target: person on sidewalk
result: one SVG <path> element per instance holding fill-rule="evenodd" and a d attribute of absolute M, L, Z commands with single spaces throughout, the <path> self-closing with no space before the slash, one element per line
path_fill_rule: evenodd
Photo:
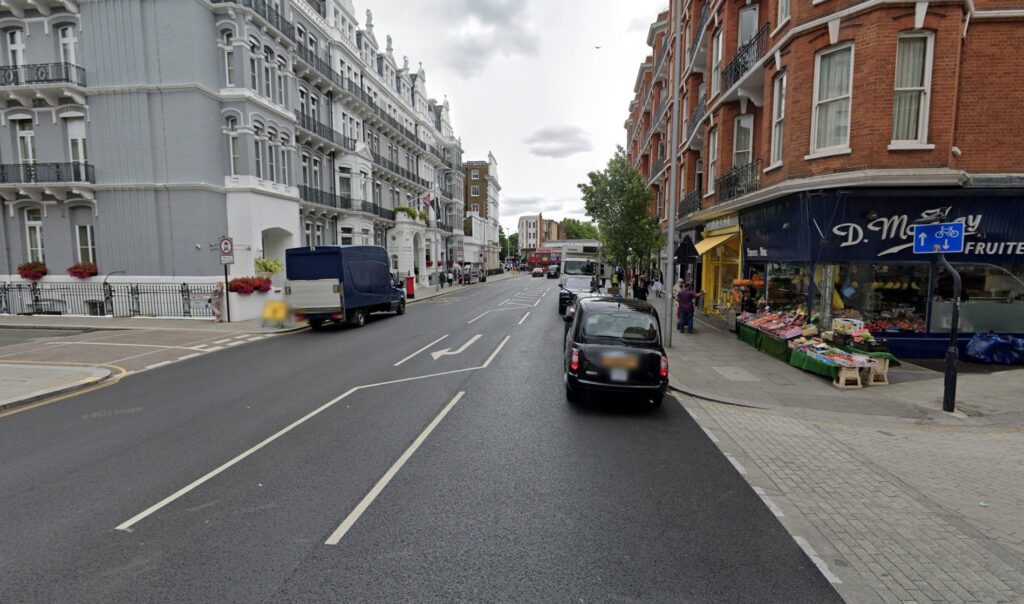
<path fill-rule="evenodd" d="M 703 296 L 704 292 L 694 292 L 689 284 L 680 281 L 680 290 L 677 296 L 678 307 L 677 311 L 679 318 L 678 329 L 681 334 L 688 328 L 689 333 L 693 334 L 694 304 L 695 300 Z"/>
<path fill-rule="evenodd" d="M 224 294 L 223 283 L 217 282 L 213 291 L 208 301 L 211 305 L 211 308 L 214 316 L 215 322 L 223 322 L 223 314 Z"/>

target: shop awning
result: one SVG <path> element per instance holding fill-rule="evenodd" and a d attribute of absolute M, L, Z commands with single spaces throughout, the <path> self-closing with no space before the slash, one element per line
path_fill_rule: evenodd
<path fill-rule="evenodd" d="M 737 235 L 735 233 L 728 234 L 709 237 L 695 244 L 696 249 L 698 254 L 702 256 L 709 252 L 709 251 Z"/>

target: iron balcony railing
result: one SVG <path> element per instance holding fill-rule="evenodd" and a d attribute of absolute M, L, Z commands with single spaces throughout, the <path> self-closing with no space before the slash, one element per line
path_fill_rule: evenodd
<path fill-rule="evenodd" d="M 667 37 L 663 39 L 661 51 L 660 50 L 655 63 L 655 68 L 654 72 L 656 76 L 659 72 L 663 64 L 668 51 L 669 45 Z"/>
<path fill-rule="evenodd" d="M 435 227 L 448 233 L 454 233 L 454 226 L 441 222 L 437 222 Z"/>
<path fill-rule="evenodd" d="M 660 124 L 662 119 L 666 114 L 669 102 L 662 101 L 656 111 L 656 115 L 655 119 L 653 123 L 656 126 Z"/>
<path fill-rule="evenodd" d="M 95 183 L 95 170 L 93 165 L 81 162 L 65 162 L 61 163 L 38 163 L 4 164 L 0 165 L 0 184 L 55 183 Z"/>
<path fill-rule="evenodd" d="M 361 88 L 353 80 L 346 80 L 346 90 L 360 101 L 376 115 L 380 119 L 396 131 L 426 152 L 428 146 L 418 138 L 415 133 L 407 128 L 385 110 L 376 104 L 372 97 Z"/>
<path fill-rule="evenodd" d="M 342 75 L 331 68 L 329 61 L 319 56 L 300 43 L 296 48 L 295 52 L 298 57 L 339 88 L 344 90 L 346 87 L 346 78 Z"/>
<path fill-rule="evenodd" d="M 694 38 L 688 51 L 687 59 L 688 63 L 692 62 L 702 42 L 704 29 L 710 16 L 710 6 L 714 0 L 707 0 L 702 9 L 695 29 L 693 34 Z"/>
<path fill-rule="evenodd" d="M 759 189 L 759 179 L 761 172 L 761 163 L 759 159 L 752 162 L 734 167 L 716 180 L 716 203 L 721 203 L 755 191 Z"/>
<path fill-rule="evenodd" d="M 654 162 L 651 170 L 649 180 L 653 180 L 660 174 L 663 169 L 665 164 L 664 157 L 658 157 Z"/>
<path fill-rule="evenodd" d="M 700 210 L 701 205 L 700 201 L 701 195 L 701 191 L 697 190 L 686 194 L 680 201 L 680 204 L 678 210 L 678 216 L 681 218 L 687 216 Z"/>
<path fill-rule="evenodd" d="M 769 27 L 767 22 L 753 37 L 738 49 L 735 57 L 725 68 L 722 73 L 722 90 L 728 91 L 747 73 L 751 70 L 754 66 L 766 53 L 769 45 Z"/>
<path fill-rule="evenodd" d="M 706 113 L 707 107 L 707 99 L 705 94 L 699 97 L 696 105 L 688 123 L 687 128 L 686 140 L 689 141 L 692 137 Z"/>
<path fill-rule="evenodd" d="M 261 17 L 269 24 L 290 39 L 297 42 L 293 24 L 286 20 L 280 12 L 275 7 L 265 0 L 211 0 L 211 4 L 236 4 L 251 9 Z"/>
<path fill-rule="evenodd" d="M 352 209 L 351 199 L 346 197 L 342 198 L 328 191 L 324 191 L 316 188 L 305 185 L 299 185 L 299 193 L 302 200 L 312 203 L 338 209 Z"/>
<path fill-rule="evenodd" d="M 388 171 L 409 181 L 419 186 L 426 188 L 430 188 L 430 183 L 409 170 L 400 166 L 399 164 L 383 156 L 375 150 L 371 149 L 371 153 L 374 163 Z"/>
<path fill-rule="evenodd" d="M 55 83 L 66 83 L 82 87 L 86 86 L 86 74 L 84 68 L 68 63 L 58 62 L 60 63 L 47 63 L 16 66 L 0 66 L 0 86 L 12 86 Z"/>
<path fill-rule="evenodd" d="M 326 125 L 321 123 L 311 116 L 304 114 L 299 111 L 294 111 L 296 118 L 300 127 L 337 146 L 351 151 L 355 151 L 355 140 L 346 137 Z"/>
<path fill-rule="evenodd" d="M 326 10 L 326 5 L 325 0 L 305 0 L 305 2 L 313 8 L 320 16 L 325 18 L 327 17 Z"/>

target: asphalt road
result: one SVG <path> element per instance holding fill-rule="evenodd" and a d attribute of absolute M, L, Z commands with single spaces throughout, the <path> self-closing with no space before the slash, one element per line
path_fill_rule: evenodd
<path fill-rule="evenodd" d="M 69 330 L 26 329 L 16 329 L 0 328 L 0 347 L 8 346 L 38 340 L 50 338 L 58 338 L 81 334 L 81 331 Z"/>
<path fill-rule="evenodd" d="M 377 317 L 362 329 L 306 331 L 232 348 L 129 377 L 115 385 L 0 420 L 0 602 L 117 602 L 150 601 L 301 602 L 498 600 L 839 602 L 839 598 L 779 523 L 683 409 L 671 397 L 656 411 L 613 400 L 576 407 L 565 402 L 561 379 L 561 320 L 555 311 L 555 282 L 523 276 L 411 305 L 405 317 Z"/>

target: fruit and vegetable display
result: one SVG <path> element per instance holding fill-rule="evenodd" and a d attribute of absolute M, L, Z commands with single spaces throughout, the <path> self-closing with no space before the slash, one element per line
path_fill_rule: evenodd
<path fill-rule="evenodd" d="M 869 356 L 855 353 L 849 353 L 833 347 L 817 338 L 800 338 L 792 342 L 794 349 L 821 362 L 842 367 L 853 367 L 857 368 L 874 366 L 876 362 Z"/>
<path fill-rule="evenodd" d="M 771 312 L 753 313 L 745 312 L 738 315 L 737 321 L 765 333 L 784 340 L 788 340 L 803 335 L 806 329 L 806 317 L 800 310 L 787 312 Z"/>

